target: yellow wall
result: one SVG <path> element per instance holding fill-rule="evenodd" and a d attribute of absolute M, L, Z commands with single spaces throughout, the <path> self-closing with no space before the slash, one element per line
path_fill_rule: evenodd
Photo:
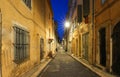
<path fill-rule="evenodd" d="M 82 17 L 82 22 L 80 23 L 78 23 L 76 19 L 78 17 L 77 14 L 78 16 L 77 11 L 77 6 L 75 9 L 71 20 L 73 20 L 70 22 L 75 22 L 73 23 L 77 26 L 76 27 L 73 32 L 72 34 L 73 34 L 72 38 L 75 38 L 73 39 L 72 40 L 72 51 L 73 53 L 76 57 L 84 59 L 83 56 L 85 52 L 82 50 L 84 50 L 83 45 L 84 42 L 82 41 L 85 39 L 82 39 L 84 34 L 88 33 L 88 42 L 87 40 L 88 48 L 88 62 L 91 63 L 92 63 L 92 58 L 93 60 L 92 55 L 93 57 L 92 51 L 93 53 L 92 49 L 93 43 L 92 39 L 93 37 L 92 38 L 93 34 L 92 29 L 93 31 L 92 24 L 92 8 L 93 10 L 92 5 L 92 1 L 90 1 L 90 13 L 88 17 L 89 19 L 87 24 L 86 25 L 85 20 L 83 16 Z M 83 8 L 83 3 L 81 2 L 79 1 L 81 0 L 77 0 L 77 4 L 81 4 Z M 71 26 L 73 26 L 72 24 Z M 69 37 L 71 38 L 71 36 Z"/>
<path fill-rule="evenodd" d="M 109 71 L 110 71 L 112 63 L 112 48 L 111 50 L 112 46 L 111 36 L 112 34 L 112 29 L 114 28 L 115 24 L 117 24 L 120 20 L 120 10 L 119 8 L 120 4 L 120 0 L 105 0 L 107 1 L 103 4 L 101 4 L 100 0 L 98 0 L 97 2 L 96 0 L 95 10 L 96 8 L 95 12 L 96 10 L 95 15 L 95 39 L 96 37 L 95 44 L 95 49 L 96 47 L 95 51 L 97 56 L 96 59 L 96 64 L 100 64 L 100 56 L 99 41 L 99 31 L 101 28 L 105 28 L 106 30 L 106 67 L 103 68 L 105 68 Z"/>
<path fill-rule="evenodd" d="M 41 8 L 47 8 L 47 10 L 51 11 L 51 10 L 48 5 L 49 5 L 47 2 L 46 6 L 48 7 L 45 7 L 41 6 L 42 2 L 43 1 L 36 0 L 32 0 L 32 7 L 31 11 L 28 7 L 26 7 L 25 3 L 21 0 L 0 0 L 0 7 L 2 15 L 2 52 L 2 77 L 16 77 L 20 76 L 31 69 L 32 68 L 37 64 L 39 64 L 40 60 L 40 39 L 41 37 L 45 39 L 44 40 L 45 44 L 48 44 L 46 42 L 47 39 L 46 36 L 46 27 L 48 26 L 52 26 L 52 21 L 51 19 L 47 25 L 46 26 L 45 21 L 46 23 L 48 18 L 46 18 L 44 17 L 48 17 L 48 12 L 44 13 L 43 12 L 44 9 Z M 15 64 L 17 63 L 13 62 L 14 58 L 14 48 L 13 44 L 14 40 L 13 29 L 14 24 L 16 24 L 21 27 L 25 29 L 30 32 L 30 58 L 29 58 L 25 61 L 19 64 Z M 47 51 L 46 46 L 46 45 L 44 47 L 45 52 Z M 50 12 L 50 16 L 52 17 L 52 12 Z M 46 21 L 44 20 L 46 19 Z"/>
<path fill-rule="evenodd" d="M 46 41 L 47 47 L 46 45 L 47 49 L 46 47 L 47 51 L 46 49 L 47 53 L 50 51 L 52 51 L 54 54 L 55 46 L 55 41 L 52 41 L 49 45 L 48 40 L 48 39 L 52 39 L 55 40 L 54 37 L 55 39 L 54 32 L 54 25 L 53 18 L 53 14 L 51 10 L 52 9 L 47 9 L 52 6 L 49 5 L 49 1 L 46 0 L 46 16 L 45 14 L 46 18 Z"/>

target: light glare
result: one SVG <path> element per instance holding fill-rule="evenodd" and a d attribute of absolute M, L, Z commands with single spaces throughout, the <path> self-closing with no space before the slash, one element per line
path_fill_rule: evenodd
<path fill-rule="evenodd" d="M 65 23 L 65 27 L 67 28 L 71 25 L 70 24 L 67 20 Z"/>

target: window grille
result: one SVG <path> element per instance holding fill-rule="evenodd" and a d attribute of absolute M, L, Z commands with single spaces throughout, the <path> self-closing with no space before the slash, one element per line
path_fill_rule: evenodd
<path fill-rule="evenodd" d="M 15 62 L 19 62 L 23 61 L 27 58 L 29 57 L 29 45 L 30 47 L 29 40 L 29 32 L 26 31 L 18 27 L 13 27 L 14 29 L 14 37 L 15 35 L 14 40 L 14 60 Z"/>
<path fill-rule="evenodd" d="M 31 8 L 31 0 L 23 0 L 26 5 L 30 10 Z"/>

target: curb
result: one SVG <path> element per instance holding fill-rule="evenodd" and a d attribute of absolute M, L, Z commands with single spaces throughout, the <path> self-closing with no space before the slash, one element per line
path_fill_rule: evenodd
<path fill-rule="evenodd" d="M 67 54 L 79 62 L 92 71 L 102 77 L 117 77 L 115 76 L 110 74 L 97 68 L 92 65 L 90 65 L 86 63 L 74 56 L 73 56 L 69 53 L 67 53 Z"/>
<path fill-rule="evenodd" d="M 51 61 L 53 59 L 49 59 L 48 61 L 40 65 L 38 70 L 32 75 L 29 77 L 38 77 L 38 74 L 39 76 L 44 69 Z"/>
<path fill-rule="evenodd" d="M 40 68 L 31 76 L 29 77 L 37 77 L 42 74 L 42 73 L 46 67 L 53 59 L 49 59 L 48 61 L 43 63 L 39 66 Z M 55 57 L 57 55 L 55 54 L 53 57 Z"/>

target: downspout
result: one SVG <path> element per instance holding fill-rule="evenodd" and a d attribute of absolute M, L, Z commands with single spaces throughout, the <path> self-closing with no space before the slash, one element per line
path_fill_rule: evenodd
<path fill-rule="evenodd" d="M 94 66 L 95 62 L 95 48 L 94 50 L 95 46 L 94 48 L 95 44 L 95 38 L 94 40 L 95 36 L 94 32 L 95 30 L 95 23 L 94 22 L 95 18 L 94 20 L 95 13 L 94 15 L 95 7 L 94 3 L 95 5 L 94 1 L 96 0 L 92 0 L 92 63 Z"/>

